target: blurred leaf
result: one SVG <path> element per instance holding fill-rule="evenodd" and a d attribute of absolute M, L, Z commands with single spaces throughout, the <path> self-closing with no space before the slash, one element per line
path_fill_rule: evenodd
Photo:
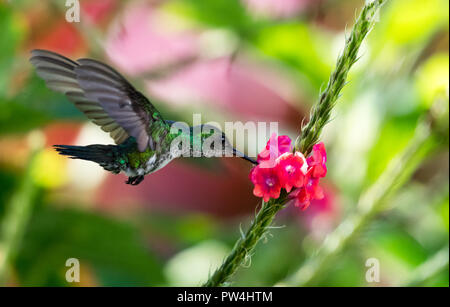
<path fill-rule="evenodd" d="M 0 169 L 0 186 L 2 187 L 0 190 L 0 220 L 2 219 L 5 211 L 5 206 L 13 191 L 13 187 L 14 187 L 18 178 L 17 174 L 14 174 L 10 172 L 7 172 L 2 169 Z"/>
<path fill-rule="evenodd" d="M 194 214 L 186 214 L 181 217 L 158 213 L 159 212 L 153 212 L 150 214 L 144 214 L 139 221 L 140 226 L 147 232 L 157 236 L 162 237 L 178 246 L 185 246 L 191 244 L 195 244 L 201 241 L 216 238 L 223 233 L 217 223 L 217 221 L 206 215 Z"/>
<path fill-rule="evenodd" d="M 428 256 L 428 252 L 411 236 L 407 233 L 391 224 L 383 223 L 378 223 L 377 228 L 369 232 L 367 240 L 370 240 L 370 247 L 366 254 L 371 257 L 379 258 L 381 264 L 383 267 L 383 260 L 386 260 L 385 265 L 385 272 L 389 272 L 389 267 L 386 267 L 387 262 L 400 264 L 405 268 L 415 268 L 426 260 Z"/>
<path fill-rule="evenodd" d="M 9 86 L 11 78 L 11 70 L 16 62 L 11 60 L 15 58 L 15 54 L 18 50 L 18 46 L 23 40 L 26 32 L 25 29 L 25 22 L 19 14 L 13 11 L 10 7 L 0 3 L 0 29 L 2 29 L 2 34 L 0 40 L 0 95 L 6 92 Z"/>
<path fill-rule="evenodd" d="M 449 196 L 447 193 L 447 195 L 442 201 L 438 209 L 440 214 L 440 216 L 442 219 L 442 221 L 446 228 L 448 233 L 449 227 Z"/>
<path fill-rule="evenodd" d="M 2 111 L 0 114 L 0 134 L 16 132 L 24 132 L 39 127 L 55 119 L 79 119 L 84 118 L 79 110 L 63 95 L 52 91 L 46 87 L 44 81 L 37 77 L 37 75 L 33 72 L 26 85 L 15 97 L 9 98 L 2 98 L 0 95 L 0 107 Z"/>
<path fill-rule="evenodd" d="M 50 286 L 65 286 L 69 285 L 65 280 L 65 263 L 68 258 L 78 258 L 82 267 L 84 262 L 92 266 L 99 275 L 101 285 L 110 286 L 118 285 L 151 286 L 160 285 L 163 281 L 161 269 L 162 265 L 146 247 L 137 230 L 132 226 L 126 223 L 113 220 L 99 215 L 72 209 L 57 209 L 50 207 L 41 207 L 32 219 L 16 264 L 21 285 Z"/>
<path fill-rule="evenodd" d="M 212 241 L 204 241 L 194 246 L 184 250 L 177 254 L 171 259 L 168 262 L 165 269 L 165 272 L 171 286 L 198 286 L 207 280 L 208 276 L 212 272 L 221 264 L 223 259 L 227 254 L 228 250 L 227 246 L 220 242 L 210 240 Z"/>
<path fill-rule="evenodd" d="M 445 221 L 444 207 L 448 207 L 448 181 L 441 182 L 437 180 L 430 186 L 414 181 L 405 186 L 389 203 L 395 205 L 395 209 L 389 213 L 389 217 L 390 223 L 398 225 L 412 236 L 427 250 L 434 251 L 442 247 L 448 239 L 448 230 L 446 225 L 449 220 Z"/>
<path fill-rule="evenodd" d="M 335 266 L 331 267 L 326 273 L 321 276 L 316 284 L 321 286 L 336 287 L 352 287 L 364 285 L 366 284 L 365 279 L 365 259 L 361 259 L 361 257 L 356 254 L 354 249 L 341 255 L 338 261 L 335 262 Z"/>
<path fill-rule="evenodd" d="M 20 105 L 11 100 L 4 100 L 0 97 L 0 108 L 2 108 L 2 113 L 0 113 L 0 134 L 4 134 L 16 132 L 25 132 L 41 126 L 49 121 L 50 119 L 47 114 L 33 110 L 22 105 Z"/>
<path fill-rule="evenodd" d="M 368 161 L 367 179 L 368 183 L 374 182 L 383 171 L 394 156 L 404 148 L 413 135 L 415 126 L 418 118 L 418 114 L 412 114 L 408 116 L 394 117 L 385 122 L 379 134 L 378 139 L 375 143 L 369 154 Z"/>
<path fill-rule="evenodd" d="M 424 284 L 420 286 L 429 287 L 449 287 L 449 270 L 447 267 L 447 269 L 441 272 L 440 273 L 429 280 Z"/>
<path fill-rule="evenodd" d="M 407 116 L 411 116 L 411 121 L 414 118 L 414 113 L 424 111 L 428 108 L 421 106 L 421 99 L 417 94 L 417 90 L 409 76 L 397 75 L 393 78 L 389 78 L 384 80 L 374 80 L 376 84 L 375 92 L 379 93 L 377 102 L 379 105 L 380 112 L 398 117 Z M 411 122 L 411 127 L 415 126 L 415 123 Z M 384 79 L 384 75 L 379 77 Z"/>
<path fill-rule="evenodd" d="M 420 42 L 435 31 L 439 27 L 448 24 L 448 1 L 444 0 L 430 0 L 426 1 L 418 0 L 399 0 L 391 2 L 387 6 L 387 11 L 382 12 L 383 22 L 381 25 L 383 29 L 380 34 L 386 41 L 391 40 L 399 45 Z"/>
<path fill-rule="evenodd" d="M 285 24 L 275 25 L 265 28 L 259 32 L 256 41 L 257 46 L 266 54 L 282 61 L 289 66 L 292 66 L 306 76 L 309 81 L 314 87 L 317 92 L 320 86 L 326 82 L 331 69 L 320 55 L 323 53 L 319 50 L 323 47 L 323 41 L 321 41 L 322 34 L 317 31 L 313 31 L 311 28 L 304 24 L 298 23 L 287 23 Z"/>
<path fill-rule="evenodd" d="M 449 57 L 448 53 L 439 53 L 441 54 L 436 54 L 429 58 L 418 71 L 416 83 L 423 102 L 424 107 L 429 108 L 435 99 L 439 96 L 448 97 L 449 85 Z"/>
<path fill-rule="evenodd" d="M 7 202 L 6 212 L 0 224 L 0 252 L 2 257 L 0 259 L 0 285 L 9 280 L 11 267 L 16 259 L 19 250 L 22 245 L 23 239 L 36 202 L 36 197 L 39 191 L 38 187 L 34 183 L 31 177 L 31 166 L 34 162 L 36 157 L 40 150 L 40 146 L 35 142 L 35 146 L 27 162 L 27 166 L 18 186 L 14 190 L 11 197 Z"/>
<path fill-rule="evenodd" d="M 173 12 L 178 13 L 195 21 L 206 24 L 213 27 L 224 27 L 232 29 L 243 36 L 247 36 L 248 32 L 252 30 L 252 20 L 246 13 L 245 9 L 242 5 L 240 0 L 216 0 L 212 1 L 194 0 L 175 0 L 177 1 L 172 1 L 165 5 L 165 7 Z"/>

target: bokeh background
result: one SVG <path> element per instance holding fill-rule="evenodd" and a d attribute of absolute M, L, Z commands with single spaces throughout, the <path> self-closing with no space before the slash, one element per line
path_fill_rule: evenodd
<path fill-rule="evenodd" d="M 8 254 L 6 267 L 0 268 L 4 284 L 14 286 L 34 286 L 199 285 L 228 252 L 239 235 L 239 228 L 246 229 L 258 205 L 248 178 L 249 164 L 239 159 L 178 159 L 134 188 L 124 184 L 125 175 L 111 175 L 95 164 L 67 159 L 56 154 L 50 145 L 111 143 L 109 136 L 91 123 L 62 95 L 48 90 L 29 64 L 30 49 L 49 49 L 72 58 L 91 57 L 108 63 L 119 70 L 150 98 L 166 119 L 192 122 L 192 113 L 201 113 L 203 121 L 277 121 L 281 132 L 294 139 L 326 82 L 363 0 L 161 0 L 155 1 L 81 0 L 81 23 L 67 23 L 65 1 L 2 0 L 0 4 L 0 200 L 0 259 Z M 449 41 L 448 0 L 397 0 L 386 3 L 379 17 L 380 21 L 363 45 L 360 59 L 351 71 L 348 84 L 322 137 L 328 149 L 328 177 L 323 181 L 326 199 L 314 203 L 305 211 L 287 207 L 281 212 L 268 236 L 259 245 L 249 263 L 232 278 L 235 286 L 270 286 L 294 271 L 304 260 L 312 257 L 324 238 L 354 209 L 361 192 L 377 179 L 388 163 L 409 141 L 419 118 L 438 96 L 448 100 L 449 72 Z M 410 180 L 389 202 L 389 206 L 339 257 L 316 284 L 324 286 L 405 286 L 417 273 L 417 269 L 442 249 L 449 249 L 448 131 L 436 139 L 434 147 Z M 67 258 L 79 258 L 81 265 L 81 283 L 69 284 L 65 279 Z M 365 260 L 372 257 L 380 259 L 381 283 L 367 284 Z M 448 265 L 418 283 L 427 286 L 448 286 L 449 272 Z"/>

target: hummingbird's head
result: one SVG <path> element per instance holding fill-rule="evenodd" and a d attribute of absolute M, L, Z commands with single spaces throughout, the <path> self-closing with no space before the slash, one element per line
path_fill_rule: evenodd
<path fill-rule="evenodd" d="M 237 156 L 249 161 L 254 164 L 257 164 L 257 162 L 239 151 L 235 149 L 225 134 L 222 130 L 212 125 L 205 124 L 191 127 L 191 132 L 193 143 L 195 151 L 195 144 L 196 140 L 201 142 L 202 156 L 211 157 L 228 157 Z"/>
<path fill-rule="evenodd" d="M 192 143 L 194 150 L 198 150 L 201 148 L 202 152 L 202 156 L 210 157 L 233 156 L 233 147 L 223 131 L 213 125 L 203 124 L 191 128 Z"/>

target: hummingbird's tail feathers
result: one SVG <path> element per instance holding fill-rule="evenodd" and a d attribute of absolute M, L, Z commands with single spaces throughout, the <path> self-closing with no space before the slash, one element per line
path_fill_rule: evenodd
<path fill-rule="evenodd" d="M 243 153 L 234 148 L 233 149 L 233 153 L 237 156 L 241 158 L 250 162 L 255 165 L 258 165 L 258 162 L 255 160 L 249 157 Z"/>
<path fill-rule="evenodd" d="M 54 145 L 55 150 L 60 154 L 67 156 L 72 159 L 79 159 L 91 161 L 97 163 L 105 169 L 114 173 L 120 173 L 122 164 L 120 162 L 120 153 L 117 145 L 94 145 L 82 146 L 60 145 Z"/>

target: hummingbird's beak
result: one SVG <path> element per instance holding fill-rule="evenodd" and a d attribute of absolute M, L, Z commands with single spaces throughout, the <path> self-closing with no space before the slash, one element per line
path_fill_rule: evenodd
<path fill-rule="evenodd" d="M 233 147 L 233 151 L 234 155 L 250 162 L 255 165 L 256 165 L 260 164 L 255 160 L 247 156 L 243 153 L 234 148 Z"/>

